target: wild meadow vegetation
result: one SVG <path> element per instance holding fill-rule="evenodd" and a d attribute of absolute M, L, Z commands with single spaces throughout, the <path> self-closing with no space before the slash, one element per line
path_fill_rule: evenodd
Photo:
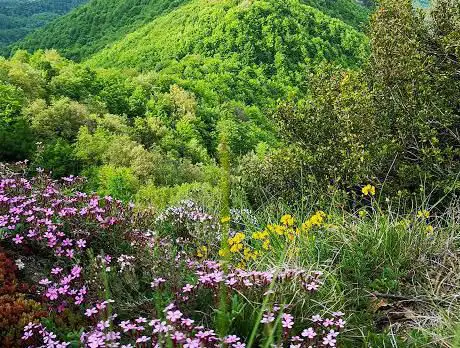
<path fill-rule="evenodd" d="M 114 1 L 92 0 L 9 46 L 12 55 L 0 59 L 0 347 L 292 347 L 460 347 L 460 201 L 460 79 L 460 3 L 454 0 L 437 0 L 427 9 L 408 0 L 381 0 L 376 4 L 349 0 L 161 1 Z"/>

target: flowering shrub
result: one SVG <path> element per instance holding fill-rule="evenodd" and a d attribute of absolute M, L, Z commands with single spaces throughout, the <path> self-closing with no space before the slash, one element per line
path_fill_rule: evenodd
<path fill-rule="evenodd" d="M 224 257 L 228 257 L 241 268 L 245 268 L 250 261 L 254 261 L 265 253 L 273 249 L 273 244 L 282 245 L 281 249 L 284 249 L 283 245 L 290 244 L 297 238 L 304 236 L 308 237 L 308 233 L 315 228 L 325 226 L 326 214 L 322 211 L 317 211 L 308 219 L 297 227 L 295 218 L 289 214 L 282 216 L 279 224 L 269 224 L 261 231 L 254 232 L 250 237 L 241 232 L 234 233 L 234 235 L 227 240 L 228 249 L 222 248 L 219 252 L 220 256 Z"/>
<path fill-rule="evenodd" d="M 141 233 L 137 226 L 147 230 L 142 224 L 149 219 L 141 219 L 133 210 L 133 205 L 127 206 L 109 196 L 103 197 L 87 194 L 78 190 L 81 178 L 67 177 L 59 181 L 53 180 L 39 171 L 38 175 L 31 179 L 12 173 L 3 177 L 0 182 L 0 232 L 8 247 L 17 252 L 22 253 L 31 249 L 45 260 L 44 265 L 38 272 L 41 277 L 38 282 L 40 294 L 48 307 L 54 309 L 53 313 L 65 313 L 66 308 L 77 313 L 81 306 L 92 302 L 99 297 L 103 273 L 110 271 L 110 265 L 117 272 L 125 272 L 131 267 L 138 252 L 142 253 L 152 240 L 148 233 Z M 105 265 L 101 269 L 101 257 Z M 95 250 L 99 255 L 93 256 Z"/>
<path fill-rule="evenodd" d="M 212 215 L 205 212 L 204 208 L 199 206 L 198 204 L 191 200 L 185 200 L 180 202 L 177 206 L 170 207 L 158 216 L 156 220 L 157 228 L 173 233 L 178 237 L 188 238 L 192 237 L 200 240 L 204 240 L 210 237 L 210 234 L 217 235 L 220 226 L 217 219 Z"/>
<path fill-rule="evenodd" d="M 18 321 L 25 328 L 22 335 L 23 345 L 32 346 L 61 347 L 78 344 L 92 348 L 109 346 L 140 347 L 158 346 L 213 347 L 220 344 L 230 347 L 244 347 L 252 329 L 257 333 L 253 340 L 258 344 L 274 338 L 274 343 L 281 346 L 331 347 L 336 345 L 336 337 L 344 325 L 341 314 L 320 316 L 306 320 L 286 298 L 301 291 L 303 300 L 308 300 L 322 286 L 321 272 L 312 272 L 300 269 L 283 269 L 267 271 L 248 271 L 230 265 L 204 259 L 215 256 L 214 250 L 203 245 L 196 251 L 193 235 L 167 234 L 163 236 L 151 232 L 151 228 L 158 229 L 161 224 L 169 224 L 178 228 L 189 226 L 188 231 L 205 231 L 218 237 L 220 227 L 217 219 L 189 201 L 168 209 L 154 221 L 109 196 L 103 197 L 78 191 L 82 178 L 68 177 L 56 182 L 40 172 L 31 179 L 12 173 L 4 176 L 0 181 L 0 225 L 2 238 L 8 248 L 20 254 L 31 248 L 43 261 L 36 273 L 39 277 L 37 292 L 43 302 L 39 304 L 19 297 L 15 299 L 30 315 L 21 315 Z M 219 336 L 211 326 L 216 322 L 216 310 L 223 298 L 225 302 L 239 303 L 243 311 L 233 313 L 233 319 L 228 324 L 228 335 Z M 275 236 L 280 230 L 287 241 L 298 232 L 292 217 L 285 215 L 279 224 L 265 229 Z M 229 243 L 233 253 L 245 252 L 246 237 L 243 232 L 233 233 Z M 50 312 L 49 318 L 37 321 L 40 316 L 35 314 L 41 306 Z M 3 272 L 6 287 L 16 287 L 14 279 Z M 318 225 L 322 223 L 323 215 L 319 214 L 314 221 Z M 17 268 L 11 261 L 6 261 L 7 268 Z M 244 323 L 246 330 L 240 330 L 236 322 Z M 249 309 L 249 303 L 257 304 L 258 310 Z M 258 249 L 253 248 L 249 250 L 254 258 Z M 253 238 L 263 246 L 264 241 Z M 21 259 L 22 267 L 27 267 Z"/>
<path fill-rule="evenodd" d="M 124 347 L 146 347 L 155 346 L 162 347 L 171 342 L 176 346 L 189 347 L 214 347 L 220 344 L 230 347 L 245 347 L 244 339 L 233 334 L 220 338 L 213 329 L 206 328 L 186 314 L 190 309 L 189 304 L 202 296 L 204 291 L 211 291 L 215 300 L 220 287 L 224 286 L 232 293 L 241 294 L 254 300 L 258 298 L 280 296 L 283 292 L 278 291 L 278 287 L 287 282 L 299 281 L 305 290 L 314 293 L 321 283 L 321 272 L 308 273 L 302 270 L 287 269 L 276 272 L 247 272 L 240 269 L 232 269 L 226 274 L 216 261 L 197 262 L 188 260 L 188 268 L 194 271 L 197 281 L 193 284 L 187 283 L 175 294 L 175 298 L 155 317 L 148 317 L 141 316 L 127 320 L 118 320 L 117 314 L 110 314 L 109 308 L 111 300 L 99 302 L 85 311 L 85 315 L 93 320 L 94 325 L 87 328 L 81 335 L 80 340 L 85 346 L 94 347 L 116 346 L 123 342 Z M 263 330 L 274 330 L 277 324 L 282 332 L 279 345 L 293 347 L 334 347 L 340 330 L 344 328 L 345 322 L 342 318 L 343 312 L 334 312 L 329 317 L 313 316 L 308 320 L 308 326 L 303 319 L 297 323 L 295 317 L 289 313 L 289 306 L 275 304 L 265 310 L 259 320 Z M 41 325 L 30 324 L 25 329 L 24 340 L 38 339 L 44 342 L 64 343 L 55 341 L 56 336 Z M 158 293 L 168 288 L 164 284 L 168 281 L 162 278 L 155 278 L 151 285 Z"/>

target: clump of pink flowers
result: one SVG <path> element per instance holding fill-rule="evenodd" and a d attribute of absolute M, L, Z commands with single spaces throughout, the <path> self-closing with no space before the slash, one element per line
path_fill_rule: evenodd
<path fill-rule="evenodd" d="M 9 172 L 0 179 L 0 236 L 16 254 L 27 253 L 41 254 L 45 262 L 38 271 L 38 295 L 51 314 L 73 311 L 82 321 L 80 341 L 65 342 L 58 329 L 51 330 L 42 323 L 34 322 L 25 326 L 23 335 L 24 347 L 64 347 L 77 345 L 94 348 L 101 347 L 176 347 L 223 347 L 244 348 L 247 337 L 241 337 L 234 332 L 220 338 L 211 326 L 210 316 L 218 305 L 221 289 L 225 288 L 228 298 L 235 296 L 253 303 L 269 303 L 268 308 L 260 308 L 260 318 L 249 324 L 260 326 L 260 332 L 273 329 L 277 324 L 281 334 L 275 345 L 286 347 L 336 347 L 338 334 L 345 328 L 344 313 L 338 312 L 314 316 L 307 320 L 298 315 L 294 306 L 281 304 L 286 288 L 293 287 L 306 296 L 313 296 L 323 284 L 321 272 L 286 268 L 267 271 L 243 270 L 211 260 L 197 261 L 182 247 L 190 236 L 159 239 L 150 231 L 161 223 L 171 222 L 177 226 L 191 224 L 200 227 L 201 231 L 219 233 L 219 220 L 189 200 L 176 207 L 169 208 L 155 220 L 135 211 L 133 205 L 127 205 L 109 196 L 104 197 L 79 191 L 83 178 L 71 176 L 58 180 L 53 180 L 40 170 L 38 175 L 32 178 Z M 139 276 L 139 305 L 133 309 L 118 299 L 108 299 L 109 273 L 116 282 L 125 277 Z M 198 311 L 193 307 L 200 298 L 207 298 L 206 306 Z M 168 299 L 168 305 L 152 306 L 153 298 Z M 152 258 L 152 249 L 158 253 Z"/>

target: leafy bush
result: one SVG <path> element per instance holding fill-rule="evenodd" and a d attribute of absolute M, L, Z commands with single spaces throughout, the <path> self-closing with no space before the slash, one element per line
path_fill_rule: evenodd
<path fill-rule="evenodd" d="M 251 203 L 256 206 L 266 203 L 281 200 L 291 202 L 302 202 L 302 197 L 314 191 L 307 189 L 314 186 L 314 178 L 302 158 L 304 154 L 295 147 L 287 147 L 270 151 L 259 155 L 253 152 L 243 157 L 240 161 L 238 171 L 239 182 Z"/>
<path fill-rule="evenodd" d="M 169 187 L 158 187 L 153 184 L 149 184 L 141 186 L 135 197 L 135 201 L 142 206 L 152 206 L 158 209 L 164 209 L 168 206 L 174 205 L 185 199 L 189 199 L 203 203 L 207 206 L 213 205 L 217 201 L 220 194 L 219 189 L 207 182 L 195 182 L 191 183 L 185 183 Z"/>
<path fill-rule="evenodd" d="M 22 254 L 30 247 L 47 261 L 37 270 L 42 276 L 38 288 L 47 309 L 57 313 L 39 323 L 31 322 L 25 325 L 23 339 L 28 344 L 47 342 L 59 343 L 66 339 L 74 345 L 78 339 L 87 346 L 101 339 L 105 342 L 145 342 L 153 340 L 160 342 L 171 340 L 179 344 L 194 342 L 208 346 L 220 340 L 237 347 L 246 339 L 250 342 L 269 342 L 274 339 L 288 342 L 295 333 L 303 335 L 293 339 L 300 342 L 305 340 L 319 346 L 325 342 L 335 345 L 338 330 L 345 324 L 339 312 L 327 317 L 316 316 L 311 320 L 294 317 L 295 308 L 293 304 L 287 305 L 284 296 L 303 288 L 303 303 L 312 296 L 319 285 L 321 273 L 283 267 L 279 270 L 250 272 L 235 268 L 225 272 L 216 261 L 202 261 L 203 255 L 195 262 L 193 252 L 196 241 L 189 240 L 186 234 L 159 236 L 148 230 L 149 218 L 147 214 L 138 220 L 139 215 L 110 196 L 102 198 L 77 191 L 82 179 L 69 176 L 57 182 L 42 174 L 30 180 L 6 170 L 0 184 L 0 196 L 7 198 L 0 201 L 1 223 L 5 245 L 16 253 Z M 168 208 L 152 226 L 169 221 L 177 227 L 198 231 L 186 221 L 196 225 L 210 223 L 208 232 L 219 233 L 219 222 L 215 217 L 205 213 L 195 204 L 187 204 L 184 208 Z M 214 316 L 212 307 L 218 303 L 219 293 L 224 287 L 235 305 L 230 317 Z M 219 328 L 224 328 L 221 339 L 211 330 L 206 331 L 199 326 L 210 319 Z M 252 302 L 264 303 L 256 313 L 244 304 Z M 203 300 L 206 305 L 200 315 L 196 310 Z M 147 318 L 140 316 L 143 312 L 150 313 L 151 326 Z M 241 337 L 231 335 L 232 330 L 240 330 Z M 75 333 L 81 326 L 84 330 L 80 336 Z M 140 331 L 132 337 L 131 330 Z M 145 304 L 136 305 L 140 299 Z M 11 276 L 5 281 L 11 284 Z"/>
<path fill-rule="evenodd" d="M 41 304 L 30 298 L 31 289 L 25 284 L 20 283 L 16 276 L 17 268 L 16 264 L 2 252 L 0 255 L 0 343 L 5 347 L 21 347 L 23 343 L 22 339 L 24 326 L 31 322 L 37 322 L 40 318 L 45 317 L 47 313 L 43 310 Z"/>
<path fill-rule="evenodd" d="M 40 99 L 33 102 L 23 111 L 25 118 L 29 120 L 31 127 L 40 139 L 48 140 L 60 137 L 67 141 L 71 141 L 75 139 L 81 126 L 89 124 L 90 122 L 89 114 L 85 105 L 80 104 L 67 98 L 63 98 L 52 101 L 51 105 L 47 105 L 46 101 Z"/>
<path fill-rule="evenodd" d="M 74 148 L 71 144 L 60 138 L 59 138 L 54 141 L 43 144 L 39 143 L 37 151 L 32 162 L 35 167 L 50 169 L 52 169 L 52 175 L 57 178 L 73 174 L 79 174 L 81 164 L 74 154 Z"/>
<path fill-rule="evenodd" d="M 131 201 L 139 186 L 139 181 L 130 168 L 122 167 L 117 167 L 109 165 L 104 165 L 97 169 L 94 180 L 95 182 L 97 192 L 102 195 L 112 196 L 117 199 L 121 199 L 125 201 Z"/>

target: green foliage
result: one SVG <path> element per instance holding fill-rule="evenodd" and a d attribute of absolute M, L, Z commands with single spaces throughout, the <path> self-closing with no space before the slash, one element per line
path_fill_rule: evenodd
<path fill-rule="evenodd" d="M 90 59 L 90 64 L 106 66 L 133 67 L 143 69 L 161 68 L 172 60 L 180 60 L 190 54 L 234 60 L 242 67 L 260 66 L 266 76 L 277 76 L 281 80 L 296 80 L 295 74 L 303 70 L 307 66 L 323 60 L 335 61 L 344 65 L 358 65 L 366 53 L 365 36 L 340 21 L 327 16 L 318 10 L 296 1 L 285 2 L 275 1 L 255 1 L 246 5 L 229 0 L 221 2 L 211 3 L 203 1 L 194 1 L 177 9 L 169 14 L 158 18 L 127 36 L 109 48 L 101 51 Z"/>
<path fill-rule="evenodd" d="M 0 159 L 3 161 L 16 161 L 31 157 L 35 148 L 35 136 L 27 122 L 22 117 L 9 124 L 0 124 Z"/>
<path fill-rule="evenodd" d="M 131 32 L 121 39 L 114 30 L 112 45 L 100 50 L 82 65 L 61 57 L 54 51 L 39 51 L 33 54 L 18 50 L 10 60 L 0 60 L 2 126 L 0 133 L 4 139 L 3 159 L 19 159 L 27 156 L 56 173 L 72 173 L 99 166 L 128 169 L 141 186 L 174 190 L 177 185 L 209 182 L 205 168 L 215 168 L 219 132 L 225 129 L 232 158 L 239 163 L 238 177 L 251 203 L 260 202 L 272 196 L 295 201 L 307 191 L 316 196 L 337 188 L 355 197 L 364 183 L 384 183 L 384 192 L 406 195 L 416 192 L 425 180 L 434 200 L 457 187 L 458 161 L 458 83 L 456 76 L 458 69 L 458 9 L 448 0 L 439 1 L 431 10 L 431 22 L 426 20 L 424 12 L 414 10 L 410 1 L 383 0 L 371 20 L 369 39 L 358 30 L 366 12 L 360 5 L 346 1 L 235 1 L 211 2 L 194 0 L 185 4 L 139 3 L 139 7 L 153 6 L 155 14 L 138 14 L 145 22 L 132 21 Z M 73 12 L 76 26 L 80 13 L 108 4 L 100 1 L 91 3 Z M 112 14 L 124 8 L 121 4 L 105 11 L 108 27 L 113 27 Z M 31 156 L 36 140 L 43 143 L 41 155 Z M 25 138 L 34 139 L 26 145 Z"/>
<path fill-rule="evenodd" d="M 21 90 L 7 83 L 0 83 L 0 160 L 17 160 L 29 155 L 33 147 L 32 135 L 29 126 L 21 116 L 21 110 L 25 103 L 25 99 Z"/>
<path fill-rule="evenodd" d="M 363 27 L 367 22 L 368 17 L 369 13 L 366 8 L 363 8 L 361 4 L 368 6 L 371 0 L 358 1 L 338 0 L 303 0 L 304 3 L 308 5 L 316 8 L 320 10 L 326 14 L 332 17 L 337 18 L 343 21 L 348 24 L 353 26 L 358 29 Z"/>
<path fill-rule="evenodd" d="M 277 111 L 276 116 L 281 135 L 288 141 L 300 149 L 304 149 L 305 173 L 312 173 L 318 181 L 323 181 L 326 186 L 332 181 L 339 185 L 344 184 L 351 186 L 365 182 L 367 177 L 371 174 L 372 162 L 379 160 L 372 146 L 379 147 L 373 143 L 379 134 L 374 117 L 375 113 L 372 96 L 362 72 L 345 72 L 335 69 L 325 68 L 324 72 L 320 72 L 311 79 L 309 96 L 294 103 L 281 104 Z"/>
<path fill-rule="evenodd" d="M 40 139 L 50 139 L 58 137 L 70 141 L 74 140 L 81 126 L 88 124 L 90 122 L 89 113 L 85 105 L 80 104 L 67 98 L 61 98 L 52 101 L 49 106 L 45 100 L 37 99 L 24 109 L 24 117 L 30 122 L 31 127 Z"/>
<path fill-rule="evenodd" d="M 33 166 L 36 167 L 51 169 L 54 177 L 58 178 L 72 174 L 74 175 L 79 173 L 81 165 L 80 161 L 76 158 L 73 145 L 61 138 L 56 139 L 44 144 L 40 144 L 37 149 L 33 159 Z"/>
<path fill-rule="evenodd" d="M 90 1 L 85 5 L 78 8 L 25 38 L 19 45 L 25 48 L 33 50 L 40 48 L 59 48 L 67 57 L 77 60 L 87 57 L 131 32 L 144 24 L 184 3 L 184 0 L 169 1 L 165 0 L 148 1 L 142 0 L 133 0 L 123 1 L 103 0 L 101 1 Z"/>
<path fill-rule="evenodd" d="M 426 20 L 423 12 L 414 10 L 410 1 L 384 0 L 371 20 L 371 58 L 361 71 L 340 71 L 328 68 L 323 71 L 318 69 L 310 80 L 309 89 L 305 97 L 282 103 L 275 114 L 281 135 L 290 144 L 303 151 L 297 151 L 297 157 L 304 162 L 308 172 L 313 175 L 321 189 L 332 183 L 347 191 L 353 192 L 360 183 L 371 181 L 382 182 L 386 191 L 391 194 L 414 194 L 424 185 L 434 202 L 453 190 L 457 190 L 459 149 L 458 120 L 458 51 L 452 46 L 458 36 L 458 26 L 460 22 L 459 8 L 449 1 L 439 1 L 432 11 L 430 21 Z M 446 60 L 439 58 L 447 55 L 452 58 Z"/>
<path fill-rule="evenodd" d="M 306 193 L 307 188 L 314 187 L 310 173 L 306 171 L 302 157 L 302 152 L 293 147 L 285 147 L 259 154 L 253 152 L 248 154 L 241 159 L 239 164 L 238 171 L 239 182 L 251 203 L 257 206 L 264 203 L 280 200 L 293 203 L 297 201 L 301 201 L 301 197 Z"/>
<path fill-rule="evenodd" d="M 81 100 L 87 98 L 91 95 L 94 95 L 97 91 L 96 73 L 88 68 L 76 65 L 67 65 L 60 70 L 58 75 L 54 76 L 51 80 L 49 86 L 52 90 L 54 95 L 62 96 L 70 98 L 74 100 Z"/>
<path fill-rule="evenodd" d="M 101 0 L 97 1 L 91 1 L 68 14 L 58 19 L 41 29 L 36 31 L 16 45 L 19 47 L 34 50 L 41 48 L 55 48 L 60 50 L 65 56 L 79 61 L 86 58 L 121 39 L 128 34 L 151 22 L 187 5 L 189 1 L 181 0 L 170 1 L 164 0 L 147 1 L 143 0 L 116 0 Z M 367 20 L 367 11 L 353 0 L 304 0 L 305 4 L 321 10 L 328 15 L 342 20 L 351 25 L 358 27 Z M 234 4 L 244 7 L 248 3 L 240 2 Z M 208 6 L 204 3 L 200 5 Z"/>
<path fill-rule="evenodd" d="M 14 119 L 20 115 L 21 110 L 24 103 L 24 98 L 20 90 L 11 85 L 7 84 L 0 84 L 0 97 L 1 95 L 0 104 L 0 122 L 3 124 L 10 124 Z"/>
<path fill-rule="evenodd" d="M 135 197 L 135 201 L 142 206 L 152 206 L 160 210 L 167 208 L 169 206 L 173 206 L 186 199 L 191 199 L 196 202 L 203 203 L 203 205 L 208 206 L 215 204 L 215 202 L 219 200 L 220 193 L 218 188 L 211 183 L 207 182 L 195 182 L 191 183 L 185 183 L 174 186 L 156 186 L 153 184 L 149 184 L 141 186 Z"/>
<path fill-rule="evenodd" d="M 458 70 L 459 52 L 452 48 L 452 44 L 456 39 L 460 22 L 460 8 L 449 0 L 441 0 L 436 3 L 431 13 L 432 21 L 424 21 L 424 13 L 412 11 L 411 2 L 384 1 L 380 10 L 374 15 L 371 36 L 373 65 L 369 66 L 368 74 L 371 79 L 376 96 L 375 103 L 378 112 L 377 127 L 385 132 L 385 143 L 390 144 L 397 144 L 397 150 L 388 155 L 399 158 L 390 174 L 400 188 L 411 190 L 417 187 L 420 181 L 430 182 L 428 190 L 449 191 L 457 179 L 458 167 L 458 137 L 455 132 L 458 127 L 458 99 L 457 94 L 459 83 L 456 77 Z M 450 54 L 452 59 L 445 60 L 440 57 Z"/>
<path fill-rule="evenodd" d="M 105 165 L 95 169 L 96 174 L 91 175 L 94 177 L 90 183 L 90 187 L 95 188 L 100 195 L 109 195 L 115 198 L 127 201 L 131 201 L 139 186 L 139 182 L 131 169 L 124 167 L 117 167 L 109 165 Z"/>

